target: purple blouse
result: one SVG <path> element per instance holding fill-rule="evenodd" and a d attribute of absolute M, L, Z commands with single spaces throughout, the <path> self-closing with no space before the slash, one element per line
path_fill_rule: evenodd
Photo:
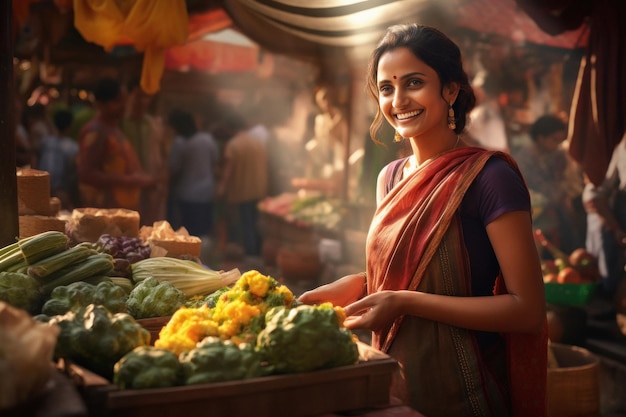
<path fill-rule="evenodd" d="M 530 213 L 531 207 L 530 198 L 523 179 L 507 162 L 497 157 L 492 157 L 486 164 L 470 186 L 463 199 L 459 209 L 461 218 L 463 238 L 469 257 L 473 296 L 486 296 L 493 295 L 493 290 L 500 268 L 486 231 L 486 226 L 501 215 L 515 211 L 525 211 Z M 402 168 L 406 162 L 406 158 L 402 158 L 391 163 L 387 169 L 390 176 L 386 185 L 387 192 L 401 179 Z M 496 333 L 475 331 L 477 342 L 483 350 L 500 340 L 500 336 Z"/>
<path fill-rule="evenodd" d="M 499 266 L 492 247 L 487 235 L 486 226 L 501 215 L 515 211 L 526 211 L 530 213 L 531 207 L 530 199 L 523 180 L 508 163 L 499 158 L 491 158 L 469 188 L 460 206 L 460 211 L 464 240 L 469 255 L 472 280 L 472 292 L 474 296 L 492 295 L 495 281 L 499 271 Z"/>

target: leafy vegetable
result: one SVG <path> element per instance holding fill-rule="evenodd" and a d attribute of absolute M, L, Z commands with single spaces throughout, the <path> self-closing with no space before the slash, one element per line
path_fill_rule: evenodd
<path fill-rule="evenodd" d="M 111 313 L 126 312 L 126 303 L 128 296 L 123 288 L 111 282 L 104 281 L 94 285 L 82 281 L 78 281 L 69 285 L 57 287 L 52 291 L 50 298 L 44 304 L 42 308 L 42 313 L 49 316 L 57 315 L 61 315 L 71 310 L 76 310 L 91 304 L 102 305 L 108 309 Z"/>
<path fill-rule="evenodd" d="M 11 272 L 0 272 L 0 300 L 6 302 L 14 307 L 22 309 L 32 314 L 36 314 L 40 308 L 43 298 L 38 282 L 33 278 L 23 273 Z"/>
<path fill-rule="evenodd" d="M 139 319 L 170 316 L 179 308 L 185 304 L 186 300 L 185 294 L 168 281 L 159 282 L 159 280 L 153 277 L 149 277 L 138 284 L 133 288 L 128 297 L 127 304 L 127 310 L 134 318 Z"/>
<path fill-rule="evenodd" d="M 51 317 L 45 316 L 36 316 L 38 320 L 58 325 L 61 329 L 55 351 L 55 356 L 70 359 L 82 366 L 107 378 L 112 378 L 114 365 L 126 354 L 139 346 L 149 345 L 150 339 L 150 333 L 135 321 L 128 313 L 112 313 L 102 306 L 91 304 L 83 308 L 60 315 Z"/>
<path fill-rule="evenodd" d="M 180 355 L 180 359 L 184 372 L 186 385 L 219 382 L 244 379 L 262 375 L 260 357 L 250 345 L 244 344 L 239 346 L 229 341 L 224 341 L 214 337 L 207 337 L 192 350 Z"/>
<path fill-rule="evenodd" d="M 183 377 L 182 368 L 177 355 L 169 350 L 157 348 L 152 346 L 139 346 L 127 354 L 115 364 L 113 383 L 123 389 L 139 389 L 168 387 L 181 385 Z"/>
<path fill-rule="evenodd" d="M 358 350 L 353 334 L 343 326 L 343 320 L 345 316 L 341 307 L 334 307 L 329 303 L 325 303 L 319 306 L 301 305 L 291 309 L 278 307 L 269 311 L 266 316 L 266 327 L 258 334 L 257 347 L 274 369 L 274 373 L 287 373 L 304 372 L 357 363 L 358 357 Z"/>

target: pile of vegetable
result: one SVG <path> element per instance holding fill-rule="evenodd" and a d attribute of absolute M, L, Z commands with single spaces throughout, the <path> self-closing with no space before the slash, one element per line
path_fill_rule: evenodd
<path fill-rule="evenodd" d="M 298 225 L 309 226 L 330 231 L 337 231 L 342 225 L 343 220 L 348 213 L 346 207 L 340 199 L 327 197 L 322 195 L 304 196 L 300 196 L 296 194 L 284 193 L 274 197 L 268 197 L 259 203 L 259 209 L 263 212 L 284 218 L 287 222 L 292 222 Z"/>
<path fill-rule="evenodd" d="M 301 198 L 294 202 L 289 214 L 289 218 L 293 219 L 298 222 L 331 231 L 336 230 L 340 227 L 345 213 L 342 203 L 339 199 L 332 199 L 322 196 L 311 196 Z"/>
<path fill-rule="evenodd" d="M 150 257 L 151 249 L 149 245 L 144 242 L 141 238 L 125 236 L 113 236 L 109 234 L 102 234 L 94 244 L 94 246 L 98 251 L 112 255 L 114 262 L 114 276 L 125 277 L 130 278 L 132 274 L 131 268 L 131 264 Z"/>
<path fill-rule="evenodd" d="M 198 307 L 183 307 L 177 310 L 162 330 L 154 346 L 138 348 L 125 356 L 115 365 L 114 382 L 123 388 L 148 388 L 236 380 L 275 374 L 305 372 L 353 364 L 359 360 L 355 336 L 343 326 L 345 315 L 342 308 L 326 303 L 318 306 L 298 305 L 291 291 L 273 278 L 252 270 L 243 274 L 231 288 L 223 288 L 204 299 L 205 303 Z"/>
<path fill-rule="evenodd" d="M 55 288 L 79 281 L 96 281 L 109 274 L 113 271 L 113 260 L 110 255 L 98 252 L 87 243 L 82 243 L 69 248 L 69 238 L 63 232 L 49 231 L 30 237 L 22 239 L 15 243 L 0 249 L 0 299 L 16 307 L 24 309 L 32 314 L 37 314 L 46 300 L 50 298 L 51 294 Z"/>
<path fill-rule="evenodd" d="M 242 274 L 236 269 L 229 271 L 214 271 L 194 261 L 167 257 L 145 257 L 145 247 L 135 239 L 115 239 L 105 235 L 96 244 L 82 243 L 70 247 L 68 237 L 60 232 L 44 232 L 0 249 L 0 309 L 3 301 L 34 317 L 37 327 L 49 329 L 54 341 L 42 359 L 65 358 L 112 380 L 122 388 L 148 388 L 234 380 L 282 373 L 303 372 L 356 363 L 358 359 L 357 338 L 343 326 L 345 315 L 342 308 L 327 303 L 317 306 L 299 305 L 291 291 L 272 277 L 253 271 Z M 137 321 L 144 318 L 170 317 L 169 321 L 161 330 L 157 341 L 150 347 L 150 333 Z M 115 263 L 120 259 L 128 261 L 127 276 L 121 277 Z"/>
<path fill-rule="evenodd" d="M 163 257 L 149 258 L 149 247 L 138 238 L 103 235 L 94 243 L 85 242 L 69 247 L 69 237 L 62 232 L 50 231 L 26 238 L 0 249 L 0 301 L 4 301 L 33 315 L 42 314 L 49 316 L 64 314 L 90 304 L 103 305 L 112 313 L 127 312 L 136 319 L 169 316 L 182 305 L 190 303 L 236 281 L 241 275 L 237 269 L 225 272 L 212 270 L 194 261 Z"/>
<path fill-rule="evenodd" d="M 137 347 L 150 345 L 150 333 L 131 316 L 125 313 L 112 313 L 101 305 L 90 304 L 90 305 L 70 311 L 63 315 L 58 315 L 51 317 L 41 315 L 34 317 L 38 320 L 58 326 L 60 331 L 54 353 L 55 358 L 64 358 L 72 361 L 107 378 L 112 378 L 114 365 L 117 361 Z"/>
<path fill-rule="evenodd" d="M 61 286 L 57 287 L 52 291 L 51 296 L 44 304 L 42 308 L 42 314 L 47 316 L 62 315 L 70 311 L 76 311 L 91 304 L 100 305 L 104 307 L 112 313 L 126 312 L 127 308 L 126 305 L 128 297 L 126 290 L 110 281 L 103 281 L 95 285 L 83 281 L 79 281 L 65 286 Z"/>

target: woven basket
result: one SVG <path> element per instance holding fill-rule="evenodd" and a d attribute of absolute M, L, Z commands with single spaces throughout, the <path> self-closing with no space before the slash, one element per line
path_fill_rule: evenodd
<path fill-rule="evenodd" d="M 16 174 L 17 182 L 18 210 L 18 215 L 41 215 L 46 216 L 51 214 L 50 201 L 51 196 L 50 191 L 50 177 L 48 172 L 32 169 L 18 169 Z"/>
<path fill-rule="evenodd" d="M 20 238 L 24 238 L 48 231 L 57 231 L 65 233 L 66 231 L 66 221 L 53 217 L 37 215 L 23 215 L 19 217 L 19 234 Z"/>
<path fill-rule="evenodd" d="M 599 372 L 599 359 L 587 350 L 580 347 L 561 344 L 551 343 L 551 347 L 559 367 L 548 369 L 547 380 L 547 389 L 548 417 L 600 417 Z"/>

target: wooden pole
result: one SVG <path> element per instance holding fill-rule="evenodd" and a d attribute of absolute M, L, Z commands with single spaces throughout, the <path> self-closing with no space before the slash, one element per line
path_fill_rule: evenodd
<path fill-rule="evenodd" d="M 13 72 L 13 59 L 14 55 L 12 17 L 12 0 L 0 1 L 0 247 L 15 242 L 19 234 L 19 223 L 17 199 L 16 158 L 15 127 L 15 90 Z"/>

